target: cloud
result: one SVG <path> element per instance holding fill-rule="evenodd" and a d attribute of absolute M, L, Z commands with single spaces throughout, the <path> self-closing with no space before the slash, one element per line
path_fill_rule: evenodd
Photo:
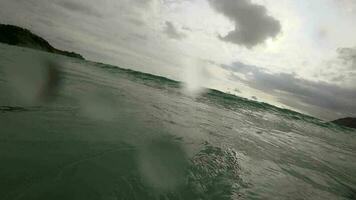
<path fill-rule="evenodd" d="M 304 79 L 296 76 L 295 74 L 285 73 L 272 74 L 256 66 L 243 64 L 245 63 L 236 62 L 231 65 L 222 65 L 223 68 L 232 72 L 231 76 L 235 80 L 242 82 L 250 87 L 268 94 L 270 94 L 276 97 L 280 103 L 307 112 L 316 116 L 328 119 L 336 118 L 338 112 L 345 116 L 356 116 L 356 92 L 356 88 L 345 88 L 325 82 L 317 82 Z M 242 77 L 237 75 L 237 74 L 242 75 Z"/>
<path fill-rule="evenodd" d="M 74 12 L 78 12 L 86 15 L 100 17 L 102 16 L 98 11 L 91 7 L 90 7 L 88 3 L 84 2 L 65 0 L 59 0 L 61 1 L 57 1 L 56 4 L 66 9 Z"/>
<path fill-rule="evenodd" d="M 266 39 L 276 37 L 281 30 L 281 26 L 279 21 L 268 15 L 266 8 L 263 6 L 254 4 L 249 0 L 208 0 L 211 5 L 216 11 L 221 13 L 235 23 L 235 30 L 231 31 L 225 36 L 219 36 L 220 39 L 224 41 L 233 43 L 244 46 L 250 48 L 259 44 L 263 43 Z"/>
<path fill-rule="evenodd" d="M 164 33 L 169 37 L 173 39 L 180 40 L 186 37 L 184 34 L 179 32 L 171 22 L 167 21 L 166 20 L 165 26 L 166 24 L 165 28 Z"/>
<path fill-rule="evenodd" d="M 342 60 L 344 65 L 349 67 L 351 69 L 356 69 L 356 48 L 341 48 L 337 49 L 338 54 L 338 58 Z"/>
<path fill-rule="evenodd" d="M 354 0 L 334 0 L 335 3 L 343 9 L 347 11 L 348 12 L 355 12 L 356 10 L 356 1 Z"/>
<path fill-rule="evenodd" d="M 137 26 L 144 26 L 145 24 L 145 22 L 139 19 L 133 18 L 129 18 L 126 20 L 133 24 Z"/>

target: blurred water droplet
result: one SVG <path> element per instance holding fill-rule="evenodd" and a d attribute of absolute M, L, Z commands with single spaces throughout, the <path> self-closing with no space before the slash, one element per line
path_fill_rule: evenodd
<path fill-rule="evenodd" d="M 7 81 L 10 85 L 10 87 L 15 94 L 15 100 L 22 103 L 30 105 L 34 105 L 52 100 L 56 97 L 60 86 L 60 66 L 56 61 L 52 59 L 35 56 L 24 56 L 20 59 L 12 62 L 10 66 L 5 66 L 5 72 Z"/>
<path fill-rule="evenodd" d="M 118 113 L 118 107 L 117 103 L 113 96 L 110 93 L 103 90 L 97 89 L 90 89 L 84 93 L 83 94 L 79 100 L 81 105 L 82 114 L 86 116 L 95 120 L 108 121 L 109 121 L 113 120 Z"/>
<path fill-rule="evenodd" d="M 142 148 L 138 156 L 138 166 L 142 177 L 144 181 L 149 186 L 158 190 L 163 191 L 173 191 L 175 190 L 184 183 L 186 170 L 188 165 L 188 160 L 185 152 L 181 145 L 176 141 L 164 138 L 160 138 L 149 142 Z"/>

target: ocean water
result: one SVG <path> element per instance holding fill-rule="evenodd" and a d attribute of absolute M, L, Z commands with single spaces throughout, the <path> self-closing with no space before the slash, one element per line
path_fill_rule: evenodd
<path fill-rule="evenodd" d="M 199 96 L 193 97 L 184 93 L 180 83 L 164 78 L 102 64 L 68 58 L 16 47 L 0 45 L 0 200 L 85 200 L 176 199 L 191 200 L 268 199 L 356 199 L 356 131 L 338 126 L 291 111 L 252 101 L 213 90 L 207 90 Z"/>

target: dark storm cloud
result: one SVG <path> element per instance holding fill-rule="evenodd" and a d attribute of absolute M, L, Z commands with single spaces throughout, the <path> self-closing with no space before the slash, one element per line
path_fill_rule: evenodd
<path fill-rule="evenodd" d="M 98 11 L 91 7 L 89 5 L 87 2 L 74 1 L 68 0 L 58 0 L 60 1 L 56 1 L 55 3 L 60 6 L 71 11 L 80 13 L 85 14 L 91 16 L 101 17 L 102 16 Z"/>
<path fill-rule="evenodd" d="M 356 48 L 340 48 L 337 50 L 338 54 L 338 58 L 342 60 L 344 65 L 356 70 Z"/>
<path fill-rule="evenodd" d="M 249 0 L 208 0 L 212 6 L 216 11 L 221 13 L 231 20 L 235 23 L 235 30 L 231 31 L 225 37 L 220 36 L 220 39 L 229 42 L 244 46 L 250 48 L 264 42 L 266 39 L 275 37 L 281 30 L 281 26 L 279 21 L 268 15 L 266 8 L 263 6 L 254 4 Z"/>
<path fill-rule="evenodd" d="M 237 80 L 244 83 L 250 87 L 265 92 L 263 93 L 271 94 L 278 98 L 279 101 L 284 104 L 304 111 L 313 112 L 312 114 L 325 118 L 331 118 L 336 116 L 336 113 L 341 113 L 344 115 L 351 115 L 356 116 L 356 92 L 356 88 L 345 88 L 325 82 L 316 82 L 297 77 L 295 74 L 285 73 L 272 74 L 256 66 L 243 64 L 244 63 L 237 62 L 230 65 L 222 65 L 223 68 L 233 72 L 232 75 L 233 79 Z M 245 79 L 236 75 L 236 73 L 244 75 Z M 320 111 L 320 109 L 324 110 L 325 112 Z"/>
<path fill-rule="evenodd" d="M 166 24 L 165 28 L 164 33 L 169 37 L 173 39 L 180 40 L 186 37 L 185 36 L 182 32 L 181 34 L 172 23 L 168 21 L 166 21 L 165 26 Z"/>

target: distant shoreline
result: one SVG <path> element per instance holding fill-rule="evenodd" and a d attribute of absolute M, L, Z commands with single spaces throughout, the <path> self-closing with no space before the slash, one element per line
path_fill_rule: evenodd
<path fill-rule="evenodd" d="M 60 50 L 54 47 L 48 42 L 44 39 L 28 30 L 17 26 L 12 25 L 0 24 L 0 43 L 2 43 L 15 46 L 25 47 L 37 50 L 53 53 L 66 56 L 75 58 L 83 60 L 85 60 L 85 58 L 81 55 L 77 53 L 68 51 Z"/>

